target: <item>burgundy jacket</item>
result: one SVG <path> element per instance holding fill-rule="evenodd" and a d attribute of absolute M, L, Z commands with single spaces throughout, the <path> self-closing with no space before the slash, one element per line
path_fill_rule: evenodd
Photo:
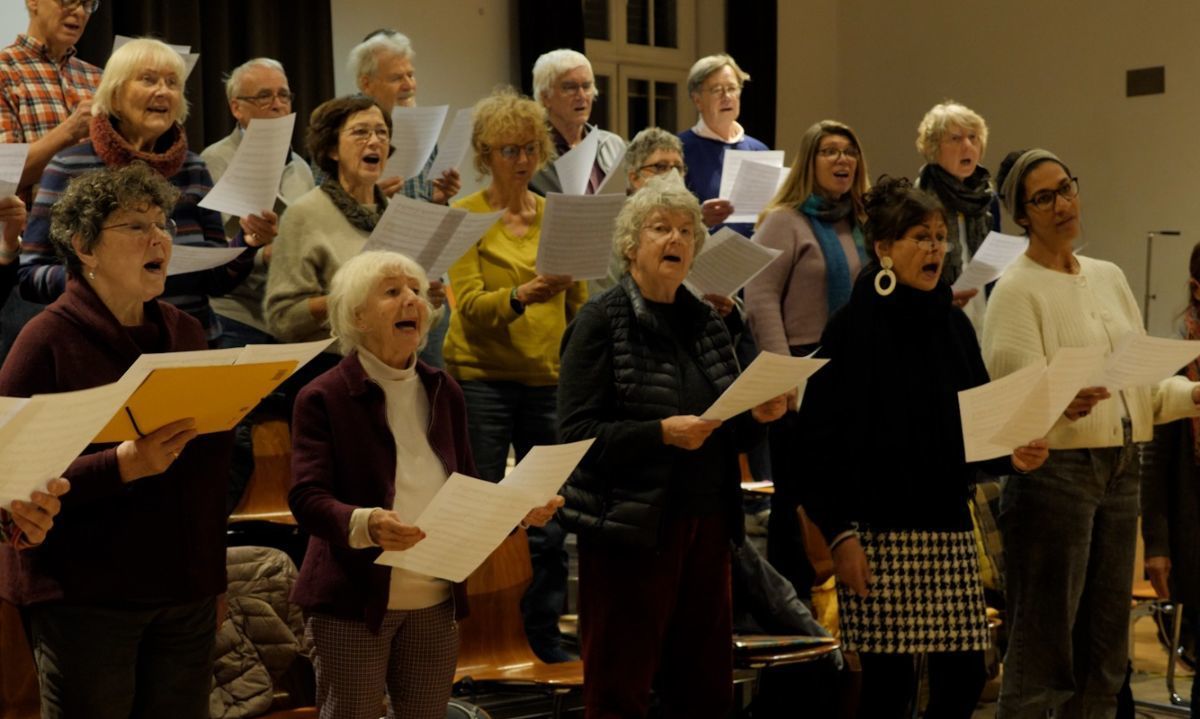
<path fill-rule="evenodd" d="M 376 633 L 382 623 L 390 589 L 390 567 L 373 564 L 382 551 L 378 548 L 352 549 L 349 544 L 350 515 L 359 507 L 393 507 L 396 465 L 395 441 L 387 422 L 384 391 L 369 379 L 356 354 L 352 352 L 333 368 L 312 381 L 299 394 L 294 408 L 292 472 L 294 484 L 288 496 L 291 509 L 300 526 L 310 534 L 308 549 L 291 598 L 302 607 L 347 619 L 363 620 Z M 466 407 L 461 387 L 447 374 L 418 360 L 415 370 L 429 397 L 430 419 L 427 435 L 430 446 L 441 460 L 447 474 L 457 472 L 473 476 L 477 475 L 468 437 Z M 457 584 L 453 588 L 458 618 L 466 615 L 465 585 Z"/>
<path fill-rule="evenodd" d="M 191 441 L 166 472 L 123 484 L 120 479 L 114 444 L 89 445 L 64 474 L 72 484 L 53 527 L 42 546 L 18 552 L 8 546 L 0 547 L 0 597 L 19 605 L 62 599 L 72 603 L 139 606 L 197 601 L 225 591 L 225 501 L 232 449 L 232 432 L 202 435 Z M 117 381 L 143 351 L 86 283 L 71 277 L 64 294 L 23 328 L 0 371 L 0 395 L 21 397 L 89 388 Z M 160 352 L 207 349 L 205 334 L 199 322 L 170 305 L 155 300 L 145 304 L 145 321 L 158 327 Z"/>

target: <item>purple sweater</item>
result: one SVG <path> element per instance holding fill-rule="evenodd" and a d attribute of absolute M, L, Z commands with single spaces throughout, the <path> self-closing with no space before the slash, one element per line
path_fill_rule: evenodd
<path fill-rule="evenodd" d="M 289 494 L 290 507 L 300 526 L 312 536 L 291 599 L 307 610 L 315 610 L 346 619 L 363 620 L 377 633 L 389 599 L 391 567 L 373 564 L 381 552 L 380 548 L 352 549 L 349 543 L 350 514 L 359 507 L 392 507 L 394 501 L 396 469 L 395 440 L 386 420 L 386 401 L 382 388 L 370 381 L 355 352 L 309 384 L 300 392 L 294 408 L 292 469 L 294 485 Z M 417 373 L 430 399 L 429 443 L 449 474 L 457 472 L 473 476 L 477 474 L 468 438 L 465 400 L 461 388 L 449 375 L 418 360 Z M 465 585 L 453 586 L 458 617 L 466 613 Z"/>
<path fill-rule="evenodd" d="M 137 606 L 196 601 L 225 591 L 225 501 L 232 449 L 232 432 L 202 435 L 191 441 L 166 472 L 123 484 L 120 479 L 114 444 L 90 445 L 65 473 L 71 484 L 54 527 L 40 547 L 19 552 L 0 546 L 0 597 L 20 606 L 59 599 L 74 603 Z M 142 352 L 133 335 L 119 323 L 87 284 L 70 277 L 64 294 L 23 328 L 0 372 L 0 395 L 20 397 L 90 388 L 116 381 Z M 172 306 L 156 300 L 145 304 L 146 323 L 154 328 L 155 352 L 207 349 L 204 333 L 198 322 Z"/>

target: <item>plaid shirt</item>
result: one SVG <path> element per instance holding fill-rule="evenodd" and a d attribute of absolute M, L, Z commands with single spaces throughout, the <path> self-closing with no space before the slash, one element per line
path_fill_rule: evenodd
<path fill-rule="evenodd" d="M 20 33 L 14 43 L 0 51 L 0 143 L 27 143 L 36 141 L 65 121 L 79 104 L 93 96 L 101 77 L 101 69 L 74 57 L 76 51 L 72 47 L 57 64 L 48 56 L 45 45 L 36 39 Z"/>

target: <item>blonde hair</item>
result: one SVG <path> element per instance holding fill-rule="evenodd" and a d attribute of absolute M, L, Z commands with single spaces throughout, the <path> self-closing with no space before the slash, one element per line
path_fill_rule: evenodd
<path fill-rule="evenodd" d="M 802 137 L 798 154 L 784 183 L 759 216 L 759 224 L 771 212 L 779 208 L 793 208 L 804 201 L 816 191 L 815 166 L 821 139 L 830 135 L 846 137 L 860 153 L 851 186 L 850 193 L 856 218 L 860 224 L 865 220 L 864 197 L 869 187 L 868 172 L 865 154 L 855 132 L 846 124 L 833 120 L 822 120 L 809 127 Z"/>
<path fill-rule="evenodd" d="M 114 101 L 119 90 L 141 70 L 165 68 L 175 73 L 179 83 L 180 100 L 178 114 L 173 120 L 181 124 L 187 120 L 189 105 L 184 92 L 186 77 L 186 69 L 184 61 L 180 54 L 164 43 L 156 39 L 143 37 L 132 40 L 115 51 L 107 61 L 98 87 L 92 101 L 92 115 L 97 116 L 104 114 L 114 115 Z"/>
<path fill-rule="evenodd" d="M 357 314 L 377 284 L 385 278 L 400 276 L 417 279 L 420 287 L 419 295 L 429 311 L 427 316 L 432 315 L 433 310 L 428 300 L 429 283 L 424 269 L 415 261 L 403 254 L 389 251 L 366 251 L 355 256 L 341 266 L 331 280 L 327 301 L 329 322 L 332 336 L 337 339 L 344 353 L 348 353 L 361 345 L 364 335 L 357 325 Z M 422 322 L 420 348 L 423 348 L 432 322 Z"/>
<path fill-rule="evenodd" d="M 708 236 L 703 220 L 699 201 L 672 172 L 667 175 L 650 178 L 641 189 L 629 196 L 617 218 L 613 241 L 614 247 L 628 268 L 630 264 L 629 254 L 635 254 L 640 243 L 641 229 L 647 218 L 655 211 L 680 212 L 689 214 L 693 221 L 695 241 L 693 259 L 700 254 Z"/>
<path fill-rule="evenodd" d="M 542 54 L 536 61 L 532 70 L 534 95 L 539 101 L 544 100 L 549 93 L 555 80 L 563 74 L 579 67 L 586 67 L 590 73 L 593 72 L 591 64 L 587 57 L 578 51 L 567 49 L 558 49 Z M 596 98 L 598 91 L 594 82 L 589 94 L 591 98 Z"/>
<path fill-rule="evenodd" d="M 922 119 L 917 129 L 916 147 L 926 161 L 932 163 L 937 161 L 941 141 L 946 132 L 955 127 L 975 131 L 979 141 L 981 161 L 986 152 L 988 133 L 987 124 L 981 116 L 969 108 L 952 100 L 948 100 L 931 108 Z"/>
<path fill-rule="evenodd" d="M 547 112 L 543 105 L 526 96 L 520 94 L 510 86 L 502 86 L 477 102 L 474 108 L 474 121 L 471 140 L 474 151 L 474 165 L 480 177 L 491 174 L 486 158 L 500 139 L 531 133 L 538 146 L 538 164 L 534 170 L 534 174 L 556 157 L 556 153 L 547 126 Z"/>
<path fill-rule="evenodd" d="M 741 69 L 735 60 L 729 54 L 719 53 L 701 58 L 695 62 L 689 70 L 687 85 L 689 95 L 698 94 L 705 80 L 712 74 L 727 66 L 731 68 L 740 87 L 751 79 L 750 75 Z"/>

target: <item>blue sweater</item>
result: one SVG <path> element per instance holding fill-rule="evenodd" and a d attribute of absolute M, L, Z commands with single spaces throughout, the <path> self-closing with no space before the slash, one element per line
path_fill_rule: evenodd
<path fill-rule="evenodd" d="M 687 166 L 686 185 L 702 202 L 719 196 L 724 157 L 727 149 L 737 150 L 766 151 L 770 149 L 764 143 L 747 135 L 738 143 L 728 143 L 699 136 L 691 128 L 679 134 L 684 150 L 684 161 Z M 748 237 L 753 233 L 753 223 L 735 223 L 727 225 L 732 229 Z"/>

